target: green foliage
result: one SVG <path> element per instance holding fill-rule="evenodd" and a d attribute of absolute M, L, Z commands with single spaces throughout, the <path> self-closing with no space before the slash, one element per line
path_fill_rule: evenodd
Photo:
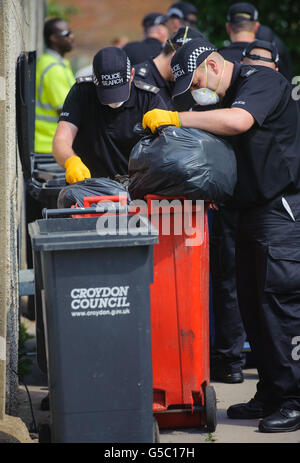
<path fill-rule="evenodd" d="M 79 12 L 78 8 L 75 7 L 70 5 L 66 7 L 60 6 L 58 1 L 52 0 L 47 0 L 47 6 L 46 17 L 49 18 L 54 17 L 58 17 L 63 19 L 67 21 L 69 21 L 70 16 Z"/>
<path fill-rule="evenodd" d="M 206 439 L 205 438 L 205 442 L 213 442 L 217 441 L 217 438 L 212 435 L 214 434 L 208 433 L 208 435 Z"/>
<path fill-rule="evenodd" d="M 19 329 L 19 333 L 18 366 L 18 375 L 21 380 L 23 380 L 25 376 L 29 374 L 31 370 L 32 361 L 30 359 L 26 358 L 26 342 L 34 337 L 27 332 L 27 329 L 23 323 L 21 323 Z"/>
<path fill-rule="evenodd" d="M 300 42 L 299 38 L 300 22 L 300 4 L 299 0 L 267 0 L 253 0 L 249 3 L 255 4 L 259 12 L 259 19 L 261 24 L 268 26 L 280 37 L 287 47 L 292 57 L 296 74 L 300 76 Z M 190 0 L 188 1 L 198 7 L 199 15 L 199 30 L 205 34 L 208 39 L 218 47 L 225 46 L 228 39 L 225 27 L 227 12 L 231 4 L 236 3 L 236 1 L 224 0 Z"/>

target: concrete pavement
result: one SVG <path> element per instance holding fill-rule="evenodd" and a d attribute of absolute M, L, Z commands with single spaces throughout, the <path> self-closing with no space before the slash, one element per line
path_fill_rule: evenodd
<path fill-rule="evenodd" d="M 205 428 L 190 429 L 160 430 L 160 442 L 164 444 L 167 443 L 179 443 L 183 444 L 202 443 L 280 443 L 300 443 L 300 430 L 289 433 L 271 433 L 273 434 L 260 433 L 257 428 L 258 420 L 231 420 L 227 418 L 226 410 L 230 405 L 241 402 L 246 402 L 255 395 L 257 379 L 257 372 L 254 368 L 244 370 L 245 381 L 241 384 L 236 384 L 232 385 L 214 382 L 211 383 L 215 388 L 217 399 L 217 426 L 216 430 L 213 434 L 209 435 Z M 32 357 L 33 363 L 31 375 L 24 379 L 30 394 L 36 424 L 45 423 L 49 423 L 50 415 L 49 411 L 40 411 L 40 403 L 43 397 L 47 396 L 47 379 L 37 367 L 34 354 Z M 31 433 L 32 442 L 38 443 L 38 438 L 37 434 L 32 433 L 32 416 L 26 391 L 24 386 L 20 385 L 19 394 L 19 406 L 18 417 L 22 419 Z M 34 322 L 23 319 L 30 334 L 35 334 Z M 34 339 L 30 343 L 34 348 Z"/>
<path fill-rule="evenodd" d="M 221 443 L 269 443 L 273 444 L 278 443 L 300 443 L 300 430 L 289 433 L 271 433 L 273 434 L 262 433 L 258 431 L 258 420 L 232 420 L 227 418 L 227 408 L 231 405 L 238 403 L 246 402 L 255 395 L 256 385 L 258 378 L 256 369 L 244 369 L 245 382 L 233 385 L 214 382 L 211 383 L 215 388 L 217 399 L 217 427 L 215 432 L 210 437 L 205 430 L 190 429 L 186 430 L 164 431 L 160 431 L 160 441 L 163 443 L 183 443 L 187 444 L 192 443 L 208 442 Z"/>

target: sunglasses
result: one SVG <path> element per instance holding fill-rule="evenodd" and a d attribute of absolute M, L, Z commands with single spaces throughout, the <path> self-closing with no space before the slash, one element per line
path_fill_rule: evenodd
<path fill-rule="evenodd" d="M 69 37 L 72 33 L 72 31 L 70 30 L 62 30 L 64 31 L 59 31 L 55 34 L 61 37 Z"/>

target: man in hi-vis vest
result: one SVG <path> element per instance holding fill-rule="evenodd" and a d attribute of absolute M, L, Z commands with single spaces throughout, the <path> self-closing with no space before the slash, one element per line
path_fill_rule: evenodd
<path fill-rule="evenodd" d="M 57 127 L 58 119 L 60 114 L 66 97 L 75 80 L 69 61 L 64 59 L 64 55 L 72 50 L 74 42 L 74 37 L 72 31 L 68 29 L 68 25 L 63 19 L 56 18 L 45 21 L 44 30 L 44 37 L 46 48 L 45 53 L 41 55 L 37 62 L 36 73 L 36 110 L 35 133 L 35 153 L 52 153 L 52 142 Z"/>

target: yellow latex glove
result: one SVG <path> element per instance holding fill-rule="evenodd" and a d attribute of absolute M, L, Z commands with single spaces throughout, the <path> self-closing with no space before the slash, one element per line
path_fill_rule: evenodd
<path fill-rule="evenodd" d="M 142 123 L 144 129 L 149 128 L 154 134 L 158 127 L 168 125 L 174 125 L 180 128 L 181 124 L 180 119 L 177 111 L 170 111 L 158 109 L 154 109 L 149 111 L 144 115 Z"/>
<path fill-rule="evenodd" d="M 89 170 L 86 166 L 81 160 L 80 157 L 76 156 L 72 156 L 66 160 L 64 167 L 65 167 L 66 171 L 65 178 L 66 176 L 66 182 L 70 184 L 84 180 L 87 178 L 91 178 L 91 174 Z"/>

